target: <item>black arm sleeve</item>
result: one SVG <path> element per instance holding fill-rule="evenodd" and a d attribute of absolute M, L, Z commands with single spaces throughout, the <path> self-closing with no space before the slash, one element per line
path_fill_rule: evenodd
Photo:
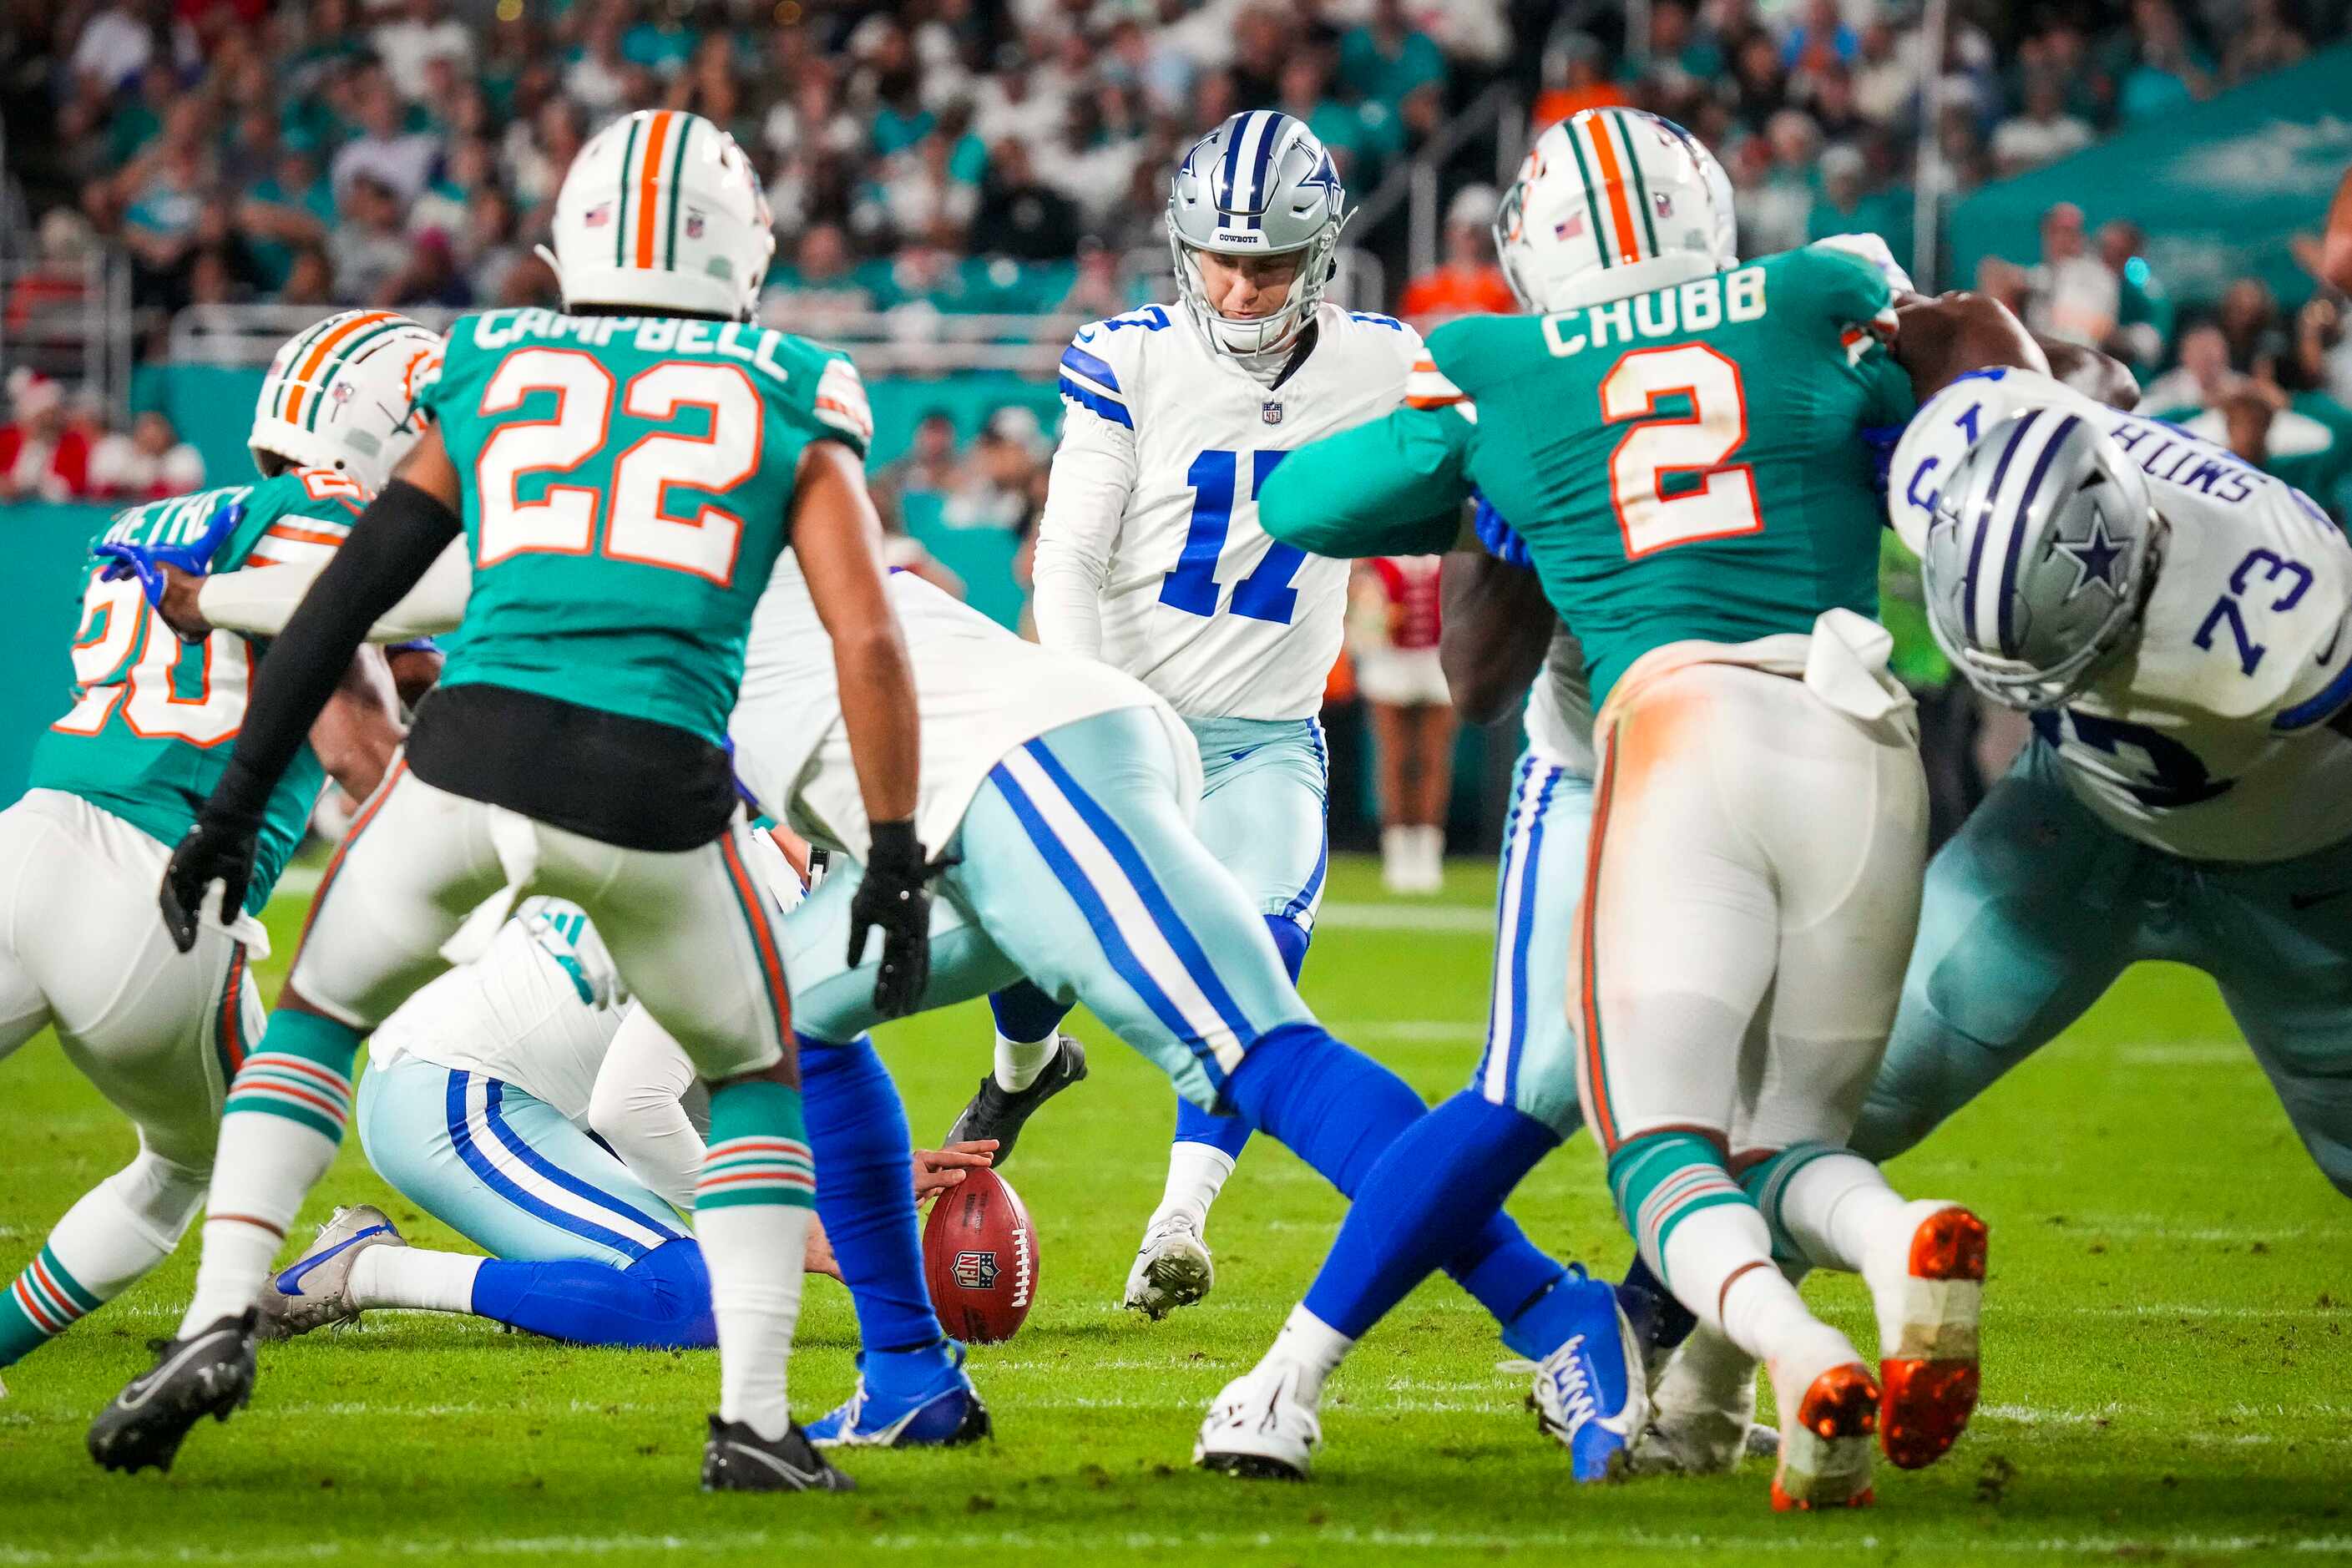
<path fill-rule="evenodd" d="M 260 822 L 269 794 L 298 752 L 373 624 L 416 583 L 462 526 L 460 518 L 428 491 L 396 479 L 369 506 L 260 662 L 246 717 L 226 769 L 203 810 L 207 824 L 251 830 Z"/>

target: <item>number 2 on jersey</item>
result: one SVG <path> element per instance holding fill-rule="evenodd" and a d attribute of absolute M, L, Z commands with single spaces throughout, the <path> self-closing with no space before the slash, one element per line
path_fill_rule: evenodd
<path fill-rule="evenodd" d="M 1630 560 L 1680 544 L 1759 531 L 1763 528 L 1752 471 L 1747 464 L 1727 464 L 1747 439 L 1748 421 L 1743 385 L 1736 363 L 1706 344 L 1688 343 L 1627 353 L 1600 384 L 1602 417 L 1609 424 L 1643 418 L 1619 441 L 1610 458 L 1611 498 Z M 1662 398 L 1679 395 L 1689 400 L 1689 415 L 1649 419 Z M 1668 479 L 1697 478 L 1699 482 L 1669 496 L 1665 489 Z"/>
<path fill-rule="evenodd" d="M 606 513 L 601 552 L 608 558 L 680 571 L 728 586 L 744 527 L 740 517 L 706 501 L 687 518 L 670 510 L 671 487 L 723 493 L 757 473 L 763 437 L 760 395 L 740 368 L 693 361 L 664 361 L 635 375 L 618 395 L 622 411 L 636 418 L 667 422 L 687 408 L 702 408 L 709 416 L 707 435 L 646 434 L 614 458 L 607 487 L 550 483 L 540 500 L 521 501 L 519 484 L 527 475 L 572 473 L 604 449 L 609 438 L 616 387 L 611 371 L 583 351 L 538 348 L 509 353 L 490 377 L 478 411 L 486 416 L 511 413 L 533 392 L 555 395 L 548 417 L 501 422 L 484 443 L 476 461 L 481 567 L 525 552 L 586 555 L 595 549 L 599 510 Z"/>
<path fill-rule="evenodd" d="M 1193 510 L 1177 566 L 1165 574 L 1159 601 L 1195 616 L 1209 616 L 1216 613 L 1218 592 L 1215 571 L 1230 531 L 1238 482 L 1239 452 L 1207 449 L 1195 458 L 1185 477 L 1194 494 Z M 1288 585 L 1306 557 L 1298 548 L 1276 541 L 1255 568 L 1234 585 L 1229 607 L 1234 614 L 1278 625 L 1289 625 L 1296 609 L 1297 591 Z M 1265 480 L 1286 453 L 1282 449 L 1252 450 L 1249 499 L 1254 503 Z"/>

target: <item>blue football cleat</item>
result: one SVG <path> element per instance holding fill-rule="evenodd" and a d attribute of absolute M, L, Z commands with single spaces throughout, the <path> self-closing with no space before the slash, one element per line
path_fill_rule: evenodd
<path fill-rule="evenodd" d="M 1570 1333 L 1539 1362 L 1528 1402 L 1538 1415 L 1538 1425 L 1570 1451 L 1573 1476 L 1580 1483 L 1616 1479 L 1629 1472 L 1631 1445 L 1649 1422 L 1650 1409 L 1642 1342 L 1610 1284 L 1584 1278 L 1579 1270 L 1555 1287 L 1555 1292 L 1574 1292 L 1557 1304 L 1569 1310 Z"/>
<path fill-rule="evenodd" d="M 843 1447 L 907 1447 L 962 1446 L 993 1435 L 992 1417 L 963 1371 L 965 1349 L 950 1341 L 951 1359 L 936 1384 L 909 1396 L 879 1397 L 871 1392 L 862 1373 L 850 1400 L 806 1426 L 808 1441 L 818 1449 Z"/>

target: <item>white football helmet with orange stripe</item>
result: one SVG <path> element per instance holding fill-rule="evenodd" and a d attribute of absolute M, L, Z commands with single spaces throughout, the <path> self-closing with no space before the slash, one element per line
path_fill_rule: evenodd
<path fill-rule="evenodd" d="M 352 475 L 372 495 L 381 490 L 427 426 L 415 401 L 426 378 L 439 366 L 443 338 L 410 318 L 386 310 L 352 310 L 332 316 L 290 339 L 276 354 L 260 390 L 248 444 L 257 465 L 266 476 L 289 466 L 339 469 Z"/>
<path fill-rule="evenodd" d="M 1728 215 L 1717 212 L 1718 196 L 1686 131 L 1643 111 L 1611 108 L 1580 111 L 1539 135 L 1501 204 L 1495 229 L 1499 264 L 1522 303 L 1532 311 L 1550 312 L 1628 296 L 1728 268 L 1737 263 Z"/>
<path fill-rule="evenodd" d="M 559 192 L 551 222 L 552 253 L 541 249 L 556 273 L 567 309 L 592 305 L 747 320 L 755 306 L 776 246 L 769 206 L 748 159 L 731 135 L 698 114 L 663 110 L 630 113 L 597 132 L 576 154 Z"/>

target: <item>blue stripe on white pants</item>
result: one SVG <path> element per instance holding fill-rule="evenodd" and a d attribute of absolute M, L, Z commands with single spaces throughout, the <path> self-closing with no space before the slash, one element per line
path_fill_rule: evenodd
<path fill-rule="evenodd" d="M 1501 864 L 1487 1043 L 1470 1087 L 1488 1102 L 1515 1108 L 1567 1139 L 1583 1124 L 1576 1084 L 1575 1043 L 1569 1025 L 1567 994 L 1572 931 L 1585 870 L 1592 802 L 1592 784 L 1544 753 L 1529 750 L 1517 766 Z"/>
<path fill-rule="evenodd" d="M 1194 1104 L 1212 1105 L 1242 1051 L 1266 1031 L 1310 1017 L 1284 971 L 1282 959 L 1249 897 L 1186 822 L 1174 738 L 1147 709 L 1118 710 L 1057 728 L 1037 742 L 1053 768 L 1026 748 L 1009 756 L 972 803 L 958 841 L 962 858 L 942 879 L 943 892 L 979 920 L 1003 954 L 1050 995 L 1081 1001 L 1121 1037 L 1160 1064 Z"/>
<path fill-rule="evenodd" d="M 372 1064 L 359 1084 L 356 1120 L 363 1149 L 380 1175 L 419 1206 L 497 1257 L 524 1261 L 576 1258 L 623 1268 L 685 1232 L 666 1205 L 636 1180 L 621 1162 L 551 1107 L 509 1084 L 499 1084 L 498 1125 L 488 1124 L 488 1088 L 499 1081 L 404 1057 L 388 1068 Z M 563 1173 L 561 1186 L 543 1173 L 549 1167 Z M 532 1164 L 511 1152 L 517 1145 L 529 1150 Z"/>

